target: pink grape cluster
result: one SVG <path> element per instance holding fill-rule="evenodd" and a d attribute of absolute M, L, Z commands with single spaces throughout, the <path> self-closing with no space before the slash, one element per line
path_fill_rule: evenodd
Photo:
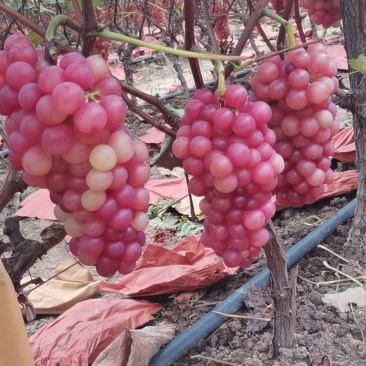
<path fill-rule="evenodd" d="M 151 13 L 151 17 L 155 23 L 155 24 L 159 26 L 163 26 L 165 23 L 165 17 L 164 6 L 161 0 L 154 0 L 152 5 L 151 3 L 150 5 L 150 9 L 149 9 Z"/>
<path fill-rule="evenodd" d="M 247 98 L 247 90 L 241 85 L 226 86 L 224 100 L 219 103 L 217 95 L 206 89 L 199 89 L 187 104 L 182 122 L 172 146 L 174 155 L 183 160 L 183 168 L 191 177 L 189 183 L 190 192 L 197 196 L 204 196 L 200 203 L 200 209 L 207 217 L 204 222 L 205 231 L 201 239 L 204 245 L 212 248 L 218 256 L 222 257 L 227 266 L 233 267 L 240 266 L 245 269 L 250 266 L 253 258 L 259 255 L 261 248 L 269 241 L 269 235 L 264 226 L 276 211 L 275 204 L 271 201 L 272 191 L 277 185 L 277 177 L 284 167 L 283 159 L 274 151 L 275 135 L 267 126 L 272 114 L 269 105 L 263 102 L 249 102 Z"/>
<path fill-rule="evenodd" d="M 102 37 L 96 37 L 95 44 L 95 48 L 98 53 L 105 59 L 103 60 L 108 60 L 109 52 L 112 48 L 112 46 L 110 42 L 101 38 Z"/>
<path fill-rule="evenodd" d="M 99 274 L 106 277 L 114 275 L 117 271 L 124 274 L 132 271 L 145 243 L 144 230 L 148 224 L 147 210 L 149 203 L 149 194 L 143 185 L 149 180 L 149 167 L 145 163 L 148 158 L 148 150 L 143 142 L 132 139 L 123 126 L 127 108 L 121 97 L 120 83 L 110 74 L 106 62 L 99 56 L 84 57 L 76 52 L 65 55 L 57 66 L 49 66 L 33 47 L 27 37 L 15 35 L 6 39 L 4 51 L 0 51 L 0 114 L 7 116 L 5 124 L 10 150 L 9 159 L 14 168 L 23 170 L 23 180 L 30 185 L 49 189 L 52 202 L 56 203 L 55 216 L 65 223 L 65 230 L 72 238 L 69 244 L 70 250 L 85 265 L 95 266 Z"/>
<path fill-rule="evenodd" d="M 251 80 L 251 86 L 254 92 L 255 99 L 273 103 L 270 125 L 276 135 L 276 143 L 274 147 L 277 153 L 281 155 L 285 161 L 285 169 L 279 177 L 277 189 L 277 199 L 280 204 L 285 205 L 299 206 L 312 203 L 324 192 L 324 183 L 328 184 L 332 182 L 331 157 L 334 153 L 334 145 L 331 139 L 339 130 L 340 126 L 336 117 L 337 109 L 330 96 L 337 91 L 339 85 L 336 77 L 337 67 L 334 61 L 328 57 L 325 46 L 317 44 L 309 47 L 308 51 L 301 49 L 290 51 L 282 62 L 278 56 L 273 57 L 262 64 Z"/>
<path fill-rule="evenodd" d="M 218 40 L 222 41 L 228 38 L 230 34 L 230 30 L 228 24 L 228 18 L 226 14 L 227 13 L 226 8 L 223 4 L 223 6 L 215 4 L 214 4 L 212 8 L 212 13 L 213 13 L 216 20 L 213 29 L 215 33 Z M 222 14 L 221 16 L 219 15 Z"/>
<path fill-rule="evenodd" d="M 314 23 L 318 25 L 322 25 L 326 29 L 330 27 L 339 27 L 341 19 L 340 0 L 299 0 L 299 6 L 303 8 L 308 10 L 310 18 Z"/>
<path fill-rule="evenodd" d="M 274 9 L 276 13 L 282 13 L 284 10 L 286 4 L 286 0 L 273 0 L 269 2 L 272 4 L 273 8 Z M 260 0 L 256 0 L 257 3 Z"/>
<path fill-rule="evenodd" d="M 127 10 L 126 8 L 128 14 L 125 18 L 127 22 L 132 22 L 136 29 L 140 29 L 143 23 L 144 16 L 143 15 L 139 9 L 137 7 L 135 3 L 128 3 L 127 8 Z"/>

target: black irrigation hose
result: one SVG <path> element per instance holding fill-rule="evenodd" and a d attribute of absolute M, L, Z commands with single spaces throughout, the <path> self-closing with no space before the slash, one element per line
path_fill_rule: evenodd
<path fill-rule="evenodd" d="M 269 270 L 266 268 L 223 301 L 184 332 L 177 337 L 163 349 L 158 352 L 147 366 L 166 366 L 171 365 L 178 359 L 183 356 L 194 347 L 195 347 L 200 340 L 208 336 L 217 328 L 225 322 L 228 318 L 213 313 L 213 311 L 233 314 L 241 308 L 245 297 L 253 284 L 257 288 L 262 288 L 267 284 L 269 277 Z M 345 222 L 352 217 L 356 206 L 356 201 L 355 199 L 344 207 L 335 215 L 329 219 L 300 241 L 289 250 L 286 254 L 288 260 L 287 267 L 290 268 L 295 264 L 314 248 L 323 240 L 327 238 L 337 227 Z"/>

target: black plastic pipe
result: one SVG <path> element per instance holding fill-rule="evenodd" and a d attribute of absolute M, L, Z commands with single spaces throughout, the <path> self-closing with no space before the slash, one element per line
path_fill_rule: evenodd
<path fill-rule="evenodd" d="M 257 288 L 261 288 L 265 286 L 269 279 L 269 270 L 266 268 L 244 285 L 232 294 L 184 332 L 177 337 L 164 348 L 157 353 L 147 366 L 168 366 L 184 355 L 189 351 L 202 339 L 208 336 L 217 328 L 225 322 L 228 318 L 213 313 L 213 311 L 221 312 L 229 314 L 233 314 L 241 308 L 245 297 L 253 284 Z M 356 201 L 355 199 L 344 207 L 335 215 L 321 225 L 291 248 L 286 254 L 287 260 L 287 267 L 290 268 L 331 234 L 337 227 L 345 222 L 352 217 L 356 206 Z"/>

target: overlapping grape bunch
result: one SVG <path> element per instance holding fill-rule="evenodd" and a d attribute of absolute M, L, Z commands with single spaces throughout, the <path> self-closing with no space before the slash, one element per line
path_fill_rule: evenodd
<path fill-rule="evenodd" d="M 273 8 L 274 9 L 276 13 L 282 13 L 284 10 L 286 4 L 286 0 L 273 0 L 269 2 L 272 4 Z M 256 0 L 257 3 L 260 0 Z"/>
<path fill-rule="evenodd" d="M 30 185 L 49 189 L 51 200 L 56 204 L 55 215 L 58 219 L 65 222 L 65 230 L 72 238 L 69 244 L 71 252 L 78 257 L 83 264 L 95 266 L 100 275 L 108 277 L 118 273 L 130 273 L 134 268 L 136 260 L 140 257 L 145 240 L 144 230 L 148 223 L 147 211 L 149 202 L 149 194 L 143 185 L 149 180 L 149 167 L 145 163 L 148 158 L 148 150 L 141 141 L 132 139 L 123 126 L 127 106 L 120 97 L 121 89 L 119 82 L 109 73 L 108 66 L 100 56 L 92 56 L 85 58 L 76 52 L 67 54 L 61 60 L 59 66 L 49 66 L 43 57 L 42 52 L 37 52 L 26 37 L 14 34 L 6 39 L 4 51 L 0 51 L 0 114 L 7 116 L 5 124 L 10 149 L 9 160 L 16 169 L 23 170 L 23 180 Z"/>
<path fill-rule="evenodd" d="M 229 38 L 230 32 L 228 21 L 227 10 L 226 5 L 220 5 L 215 2 L 212 6 L 212 8 L 211 12 L 214 16 L 215 22 L 213 29 L 215 33 L 218 40 L 222 41 Z"/>
<path fill-rule="evenodd" d="M 200 203 L 200 209 L 207 217 L 204 221 L 205 230 L 201 239 L 204 245 L 212 248 L 218 256 L 222 257 L 226 264 L 231 267 L 239 266 L 245 268 L 251 265 L 252 259 L 259 255 L 261 248 L 269 241 L 269 235 L 265 227 L 266 223 L 275 213 L 275 206 L 271 200 L 272 190 L 277 186 L 277 176 L 284 168 L 283 159 L 274 151 L 275 133 L 266 126 L 272 115 L 270 107 L 264 102 L 248 102 L 246 89 L 240 85 L 227 86 L 223 101 L 220 107 L 217 95 L 206 89 L 200 89 L 186 105 L 182 123 L 172 147 L 174 155 L 183 160 L 183 167 L 190 176 L 189 189 L 193 195 L 204 196 Z"/>
<path fill-rule="evenodd" d="M 334 27 L 339 27 L 341 19 L 340 0 L 299 0 L 299 6 L 303 8 L 308 10 L 310 19 L 317 25 L 321 25 L 325 28 Z"/>
<path fill-rule="evenodd" d="M 339 123 L 336 118 L 337 108 L 331 100 L 331 95 L 336 92 L 339 86 L 336 76 L 337 67 L 334 61 L 328 57 L 325 46 L 317 44 L 309 47 L 308 51 L 301 49 L 290 51 L 282 62 L 279 57 L 273 57 L 262 64 L 255 75 L 251 80 L 251 86 L 254 91 L 255 98 L 270 103 L 272 107 L 272 117 L 269 124 L 276 135 L 276 143 L 274 147 L 277 153 L 283 157 L 285 162 L 285 169 L 279 177 L 276 196 L 279 203 L 285 205 L 299 206 L 312 203 L 324 192 L 324 183 L 331 184 L 333 173 L 331 169 L 331 157 L 334 153 L 334 145 L 331 139 L 339 130 Z"/>
<path fill-rule="evenodd" d="M 95 42 L 95 48 L 96 52 L 102 56 L 104 60 L 106 60 L 107 61 L 109 56 L 109 52 L 112 48 L 112 46 L 110 42 L 101 38 L 102 37 L 96 37 Z"/>

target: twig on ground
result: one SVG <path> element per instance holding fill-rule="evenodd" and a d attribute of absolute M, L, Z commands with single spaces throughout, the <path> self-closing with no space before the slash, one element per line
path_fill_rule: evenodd
<path fill-rule="evenodd" d="M 347 263 L 349 263 L 351 262 L 340 255 L 336 253 L 330 249 L 324 246 L 319 244 L 317 247 L 326 251 L 335 256 L 341 260 Z"/>
<path fill-rule="evenodd" d="M 271 318 L 267 318 L 248 316 L 242 315 L 230 314 L 214 311 L 211 312 L 216 314 L 227 317 L 241 319 L 254 320 L 266 322 L 271 322 L 272 320 Z"/>
<path fill-rule="evenodd" d="M 323 261 L 323 265 L 328 269 L 343 276 L 356 283 L 358 286 L 363 287 L 363 284 L 355 278 L 333 267 L 328 264 L 327 261 Z"/>
<path fill-rule="evenodd" d="M 365 338 L 364 333 L 360 324 L 358 320 L 355 315 L 354 310 L 352 303 L 352 302 L 349 303 L 353 317 L 354 320 L 356 324 L 359 328 L 360 332 L 361 332 L 362 342 L 365 343 Z"/>

